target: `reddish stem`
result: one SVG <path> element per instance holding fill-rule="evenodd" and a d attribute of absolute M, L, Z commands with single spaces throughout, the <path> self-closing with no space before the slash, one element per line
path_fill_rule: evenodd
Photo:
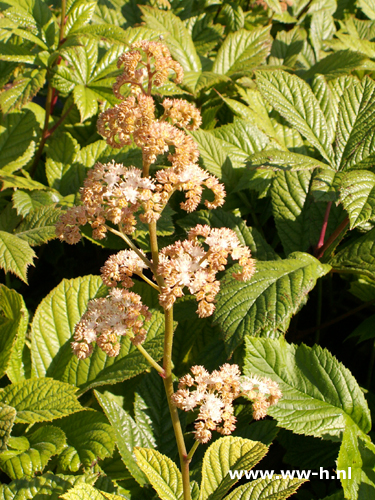
<path fill-rule="evenodd" d="M 319 249 L 324 246 L 324 241 L 328 224 L 329 214 L 330 216 L 330 212 L 332 205 L 332 201 L 328 202 L 326 210 L 322 227 L 319 240 L 315 250 L 315 254 L 317 254 Z"/>
<path fill-rule="evenodd" d="M 337 239 L 340 234 L 346 227 L 349 223 L 349 219 L 350 218 L 346 217 L 331 235 L 326 242 L 321 248 L 319 252 L 320 253 L 315 254 L 317 259 L 321 259 L 324 255 L 325 252 L 333 242 Z"/>

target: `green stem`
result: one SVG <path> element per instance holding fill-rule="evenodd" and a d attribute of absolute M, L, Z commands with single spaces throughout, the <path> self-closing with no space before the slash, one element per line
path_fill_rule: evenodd
<path fill-rule="evenodd" d="M 191 500 L 189 472 L 189 466 L 190 460 L 188 457 L 180 421 L 177 408 L 172 402 L 171 397 L 174 391 L 172 377 L 172 356 L 173 334 L 173 308 L 165 310 L 165 329 L 164 352 L 163 362 L 164 370 L 164 385 L 167 396 L 169 408 L 179 453 L 182 477 L 183 481 L 184 500 Z"/>
<path fill-rule="evenodd" d="M 139 345 L 136 345 L 137 349 L 139 350 L 149 363 L 152 367 L 154 367 L 164 378 L 164 370 L 152 357 L 143 347 L 141 344 L 137 344 Z"/>
<path fill-rule="evenodd" d="M 66 0 L 61 0 L 61 11 L 60 24 L 59 41 L 59 45 L 61 45 L 61 43 L 64 38 L 65 21 L 66 11 Z"/>
<path fill-rule="evenodd" d="M 199 441 L 195 441 L 194 445 L 192 447 L 187 456 L 187 460 L 191 461 L 192 458 L 194 454 L 200 443 Z"/>

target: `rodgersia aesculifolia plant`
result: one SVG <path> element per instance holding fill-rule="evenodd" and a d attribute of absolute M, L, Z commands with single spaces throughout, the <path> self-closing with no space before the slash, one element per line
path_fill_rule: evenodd
<path fill-rule="evenodd" d="M 204 204 L 210 210 L 224 205 L 225 189 L 217 178 L 198 165 L 199 152 L 197 145 L 187 131 L 199 128 L 201 121 L 200 111 L 186 100 L 165 98 L 160 105 L 164 111 L 158 111 L 152 92 L 173 76 L 175 83 L 182 83 L 183 69 L 177 61 L 173 60 L 167 47 L 161 41 L 138 41 L 118 59 L 118 65 L 123 71 L 113 86 L 114 95 L 122 101 L 100 115 L 97 124 L 98 131 L 113 149 L 134 143 L 142 150 L 143 170 L 111 161 L 105 164 L 98 162 L 88 173 L 81 191 L 81 205 L 70 208 L 61 217 L 56 227 L 59 238 L 72 245 L 81 240 L 80 227 L 90 224 L 94 240 L 102 240 L 110 232 L 122 238 L 130 248 L 110 256 L 101 269 L 102 282 L 109 288 L 108 296 L 89 301 L 87 310 L 75 328 L 72 350 L 80 360 L 91 356 L 95 344 L 109 356 L 114 357 L 119 354 L 121 336 L 127 336 L 163 378 L 180 457 L 184 500 L 190 499 L 189 463 L 198 444 L 209 442 L 214 430 L 223 435 L 230 435 L 236 428 L 233 401 L 242 396 L 253 402 L 253 419 L 266 417 L 268 407 L 278 402 L 282 394 L 277 383 L 268 378 L 243 377 L 237 364 L 226 364 L 211 373 L 202 366 L 192 366 L 191 371 L 180 380 L 178 390 L 174 391 L 172 379 L 173 305 L 177 299 L 188 293 L 196 297 L 198 317 L 204 318 L 212 315 L 215 309 L 215 298 L 220 289 L 219 272 L 225 270 L 229 258 L 238 262 L 239 268 L 232 276 L 238 281 L 250 281 L 255 272 L 256 265 L 249 248 L 241 244 L 235 232 L 228 228 L 212 228 L 208 225 L 199 224 L 189 230 L 186 239 L 158 249 L 157 224 L 170 199 L 176 191 L 184 192 L 186 198 L 179 206 L 187 212 L 194 212 L 201 202 L 204 189 L 211 191 L 211 198 L 205 199 Z M 150 320 L 151 314 L 139 295 L 131 291 L 134 274 L 158 291 L 160 306 L 164 309 L 165 323 L 164 354 L 162 367 L 142 346 L 147 335 L 143 324 Z M 196 442 L 189 454 L 187 452 L 177 409 L 191 411 L 199 407 L 194 434 Z M 137 228 L 137 217 L 148 225 L 151 255 L 147 256 L 130 238 Z M 155 169 L 154 175 L 150 175 L 150 169 L 162 156 L 166 167 Z"/>

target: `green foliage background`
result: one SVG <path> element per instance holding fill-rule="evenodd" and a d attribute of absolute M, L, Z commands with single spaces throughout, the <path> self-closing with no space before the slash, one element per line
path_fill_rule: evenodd
<path fill-rule="evenodd" d="M 115 360 L 97 349 L 89 359 L 79 361 L 71 352 L 70 338 L 90 299 L 107 294 L 97 273 L 109 254 L 123 247 L 112 237 L 95 243 L 88 232 L 83 243 L 72 248 L 55 241 L 55 224 L 63 210 L 77 202 L 84 177 L 98 160 L 141 166 L 141 152 L 132 146 L 113 151 L 96 132 L 97 114 L 118 102 L 111 89 L 118 74 L 117 59 L 137 39 L 163 39 L 186 73 L 181 87 L 169 82 L 154 93 L 158 104 L 164 96 L 178 96 L 196 104 L 204 117 L 201 129 L 190 134 L 199 145 L 201 165 L 224 182 L 228 196 L 224 208 L 187 214 L 180 210 L 178 196 L 157 224 L 162 246 L 184 237 L 186 230 L 198 223 L 231 227 L 257 260 L 257 275 L 248 283 L 234 281 L 231 268 L 224 273 L 214 318 L 198 319 L 193 301 L 186 297 L 175 306 L 174 374 L 182 377 L 194 363 L 213 371 L 229 359 L 247 372 L 270 377 L 279 383 L 284 396 L 265 421 L 253 422 L 249 403 L 237 404 L 238 425 L 234 436 L 218 439 L 198 450 L 192 462 L 192 498 L 196 500 L 283 499 L 294 493 L 299 500 L 375 499 L 375 447 L 371 430 L 371 413 L 375 408 L 374 358 L 375 354 L 375 2 L 371 0 L 218 1 L 168 0 L 66 0 L 64 37 L 60 37 L 61 5 L 57 0 L 2 0 L 0 20 L 0 179 L 3 185 L 0 194 L 0 377 L 0 500 L 53 499 L 181 499 L 182 477 L 175 463 L 177 454 L 162 381 L 126 337 Z M 263 480 L 235 483 L 227 474 L 230 469 L 251 469 L 271 448 L 258 469 L 352 469 L 351 480 Z M 152 311 L 145 348 L 158 360 L 163 353 L 163 316 L 155 293 L 138 281 L 135 288 Z M 149 251 L 146 227 L 139 225 L 134 239 L 145 252 Z M 193 443 L 191 416 L 183 420 L 187 441 Z"/>

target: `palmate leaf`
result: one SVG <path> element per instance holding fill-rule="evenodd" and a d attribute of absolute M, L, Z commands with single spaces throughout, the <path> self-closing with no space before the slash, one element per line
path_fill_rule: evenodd
<path fill-rule="evenodd" d="M 201 489 L 200 493 L 199 500 L 221 500 L 233 485 L 238 481 L 238 477 L 231 479 L 229 475 L 229 470 L 250 470 L 265 456 L 268 451 L 268 447 L 262 443 L 253 441 L 239 437 L 226 436 L 221 438 L 216 441 L 207 449 L 203 460 Z"/>
<path fill-rule="evenodd" d="M 134 453 L 136 457 L 138 465 L 144 473 L 162 500 L 179 500 L 183 498 L 183 487 L 182 476 L 176 464 L 170 459 L 156 450 L 145 448 L 135 448 Z"/>
<path fill-rule="evenodd" d="M 270 28 L 267 26 L 249 31 L 242 29 L 234 33 L 228 35 L 219 50 L 213 65 L 212 72 L 233 77 L 242 75 L 261 65 L 269 54 L 271 47 Z"/>
<path fill-rule="evenodd" d="M 13 407 L 17 410 L 16 423 L 26 423 L 30 424 L 47 421 L 62 417 L 83 409 L 79 403 L 75 394 L 77 389 L 68 384 L 48 378 L 33 378 L 10 385 L 0 391 L 0 402 Z"/>
<path fill-rule="evenodd" d="M 358 238 L 353 242 L 348 244 L 345 248 L 337 253 L 330 261 L 331 266 L 338 271 L 347 272 L 351 272 L 355 274 L 362 274 L 375 281 L 375 229 L 372 229 L 364 235 Z"/>
<path fill-rule="evenodd" d="M 29 500 L 38 499 L 59 500 L 61 494 L 69 490 L 75 485 L 83 485 L 87 487 L 98 479 L 96 474 L 78 475 L 73 475 L 65 476 L 57 474 L 53 474 L 48 471 L 46 474 L 32 478 L 16 480 L 7 485 L 4 484 L 0 486 L 0 500 Z"/>
<path fill-rule="evenodd" d="M 314 146 L 315 146 L 326 160 L 334 167 L 334 159 L 333 150 L 329 140 L 327 125 L 324 115 L 309 85 L 295 75 L 291 75 L 280 70 L 271 72 L 257 71 L 257 81 L 258 87 L 265 99 L 292 125 Z"/>
<path fill-rule="evenodd" d="M 364 170 L 355 170 L 344 175 L 341 181 L 340 192 L 340 200 L 348 214 L 350 223 L 350 228 L 352 229 L 362 223 L 375 218 L 375 174 L 370 171 Z"/>
<path fill-rule="evenodd" d="M 283 479 L 279 477 L 274 477 L 271 479 L 258 479 L 247 484 L 238 487 L 229 494 L 226 498 L 226 500 L 283 500 L 294 494 L 296 491 L 306 480 L 296 479 Z"/>
<path fill-rule="evenodd" d="M 365 168 L 368 162 L 373 164 L 373 148 L 375 116 L 375 103 L 373 97 L 375 93 L 375 84 L 370 78 L 366 77 L 360 82 L 354 81 L 352 85 L 344 91 L 340 100 L 337 129 L 336 162 L 340 170 L 347 169 L 362 163 Z"/>
<path fill-rule="evenodd" d="M 27 109 L 22 112 L 16 112 L 7 114 L 3 119 L 0 128 L 0 162 L 1 174 L 5 173 L 10 174 L 26 165 L 32 157 L 35 150 L 35 141 L 37 136 L 38 124 L 33 113 Z"/>
<path fill-rule="evenodd" d="M 98 2 L 89 2 L 84 0 L 80 0 L 82 1 L 75 2 L 69 12 L 65 23 L 65 27 L 64 31 L 65 37 L 69 34 L 70 35 L 75 32 L 80 31 L 81 28 L 90 22 L 94 13 L 97 3 Z"/>
<path fill-rule="evenodd" d="M 114 450 L 115 442 L 114 432 L 105 416 L 101 413 L 93 410 L 89 410 L 73 414 L 59 420 L 55 421 L 54 425 L 62 429 L 67 439 L 67 446 L 62 452 L 58 458 L 58 464 L 62 471 L 68 471 L 77 472 L 81 466 L 88 468 L 97 460 L 101 460 L 112 455 Z"/>
<path fill-rule="evenodd" d="M 17 353 L 12 353 L 18 336 L 24 340 L 28 324 L 29 315 L 22 296 L 14 290 L 9 289 L 3 285 L 0 285 L 0 346 L 0 376 L 2 377 L 7 371 L 11 364 L 10 370 L 13 374 L 14 368 L 14 364 L 17 364 L 18 360 L 11 360 L 13 354 L 14 359 Z"/>
<path fill-rule="evenodd" d="M 172 57 L 180 63 L 185 71 L 201 71 L 202 67 L 192 39 L 183 22 L 175 15 L 171 12 L 145 6 L 140 6 L 146 26 L 152 29 L 165 34 L 165 42 L 171 51 Z"/>
<path fill-rule="evenodd" d="M 279 426 L 291 430 L 295 433 L 302 434 L 334 440 L 340 439 L 347 424 L 353 422 L 362 432 L 367 433 L 371 427 L 370 413 L 364 396 L 353 375 L 331 353 L 317 345 L 312 348 L 303 345 L 297 346 L 289 344 L 283 339 L 259 339 L 247 337 L 244 373 L 249 376 L 251 373 L 269 377 L 278 382 L 283 395 L 278 404 L 270 408 L 269 412 L 277 421 Z"/>
<path fill-rule="evenodd" d="M 86 310 L 88 301 L 98 297 L 105 296 L 107 292 L 99 276 L 84 276 L 86 277 L 63 281 L 40 303 L 33 320 L 31 330 L 31 352 L 33 368 L 33 373 L 38 376 L 52 376 L 57 379 L 79 387 L 81 392 L 100 385 L 111 384 L 128 379 L 144 371 L 149 365 L 143 356 L 131 343 L 129 337 L 122 337 L 120 354 L 115 358 L 111 358 L 96 346 L 91 356 L 84 360 L 79 360 L 72 352 L 70 343 L 74 332 L 74 328 Z M 144 345 L 147 351 L 156 359 L 160 359 L 163 352 L 163 314 L 156 310 L 152 310 L 152 319 L 144 325 L 147 332 L 147 339 Z"/>
<path fill-rule="evenodd" d="M 155 443 L 149 427 L 140 425 L 124 410 L 113 400 L 95 391 L 95 395 L 104 411 L 114 430 L 116 443 L 123 461 L 129 471 L 138 483 L 142 486 L 147 483 L 147 478 L 138 465 L 135 458 L 134 447 L 154 447 Z"/>
<path fill-rule="evenodd" d="M 63 431 L 55 426 L 47 425 L 40 428 L 34 432 L 20 437 L 12 437 L 8 440 L 7 447 L 7 451 L 0 452 L 0 468 L 12 479 L 20 479 L 32 476 L 38 472 L 42 472 L 45 467 L 52 456 L 60 453 L 65 445 L 66 439 Z"/>
<path fill-rule="evenodd" d="M 14 235 L 4 231 L 0 231 L 0 267 L 6 272 L 10 272 L 14 274 L 27 284 L 27 269 L 29 265 L 33 265 L 33 260 L 36 254 L 27 242 L 22 240 Z"/>
<path fill-rule="evenodd" d="M 288 325 L 291 317 L 297 312 L 306 299 L 307 294 L 312 290 L 318 278 L 325 275 L 330 269 L 329 265 L 322 264 L 309 254 L 294 251 L 287 259 L 264 262 L 257 262 L 255 276 L 248 282 L 240 282 L 233 279 L 231 270 L 227 271 L 225 276 L 221 283 L 221 291 L 218 295 L 214 319 L 222 329 L 228 354 L 233 352 L 242 342 L 246 335 L 273 337 L 281 335 Z"/>

